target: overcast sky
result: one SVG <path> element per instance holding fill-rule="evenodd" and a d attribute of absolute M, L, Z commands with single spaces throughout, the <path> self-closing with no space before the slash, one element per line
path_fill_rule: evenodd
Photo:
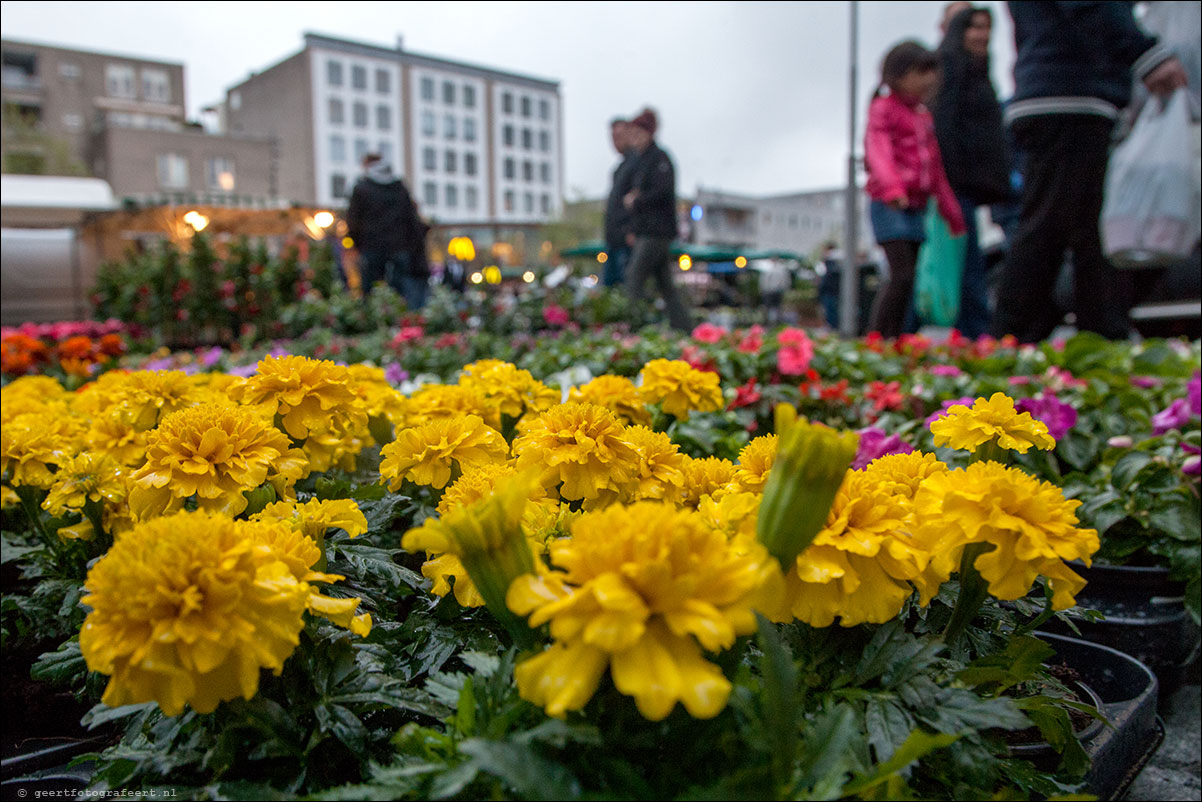
<path fill-rule="evenodd" d="M 188 114 L 195 118 L 202 107 L 223 98 L 226 88 L 300 50 L 305 30 L 392 48 L 400 35 L 409 51 L 560 81 L 564 116 L 567 197 L 604 195 L 615 157 L 608 143 L 608 120 L 651 104 L 661 116 L 660 142 L 677 161 L 678 193 L 690 195 L 700 186 L 739 193 L 770 194 L 833 187 L 845 183 L 847 152 L 850 2 L 27 2 L 6 0 L 2 5 L 3 37 L 184 63 Z M 884 51 L 900 39 L 915 38 L 934 47 L 944 1 L 934 2 L 860 2 L 858 113 L 860 127 Z M 994 10 L 993 75 L 1000 97 L 1012 90 L 1013 41 L 1010 21 L 1002 3 L 984 2 Z"/>

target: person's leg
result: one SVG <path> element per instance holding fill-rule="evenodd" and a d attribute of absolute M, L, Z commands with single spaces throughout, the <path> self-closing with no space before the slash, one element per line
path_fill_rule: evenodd
<path fill-rule="evenodd" d="M 603 284 L 607 287 L 620 287 L 624 284 L 625 269 L 630 259 L 631 253 L 631 248 L 627 246 L 610 248 L 607 252 L 607 260 L 603 269 Z"/>
<path fill-rule="evenodd" d="M 692 319 L 682 295 L 673 278 L 670 254 L 670 240 L 664 240 L 654 240 L 656 255 L 652 274 L 665 301 L 670 325 L 678 331 L 689 332 L 692 328 Z"/>
<path fill-rule="evenodd" d="M 359 250 L 360 282 L 361 291 L 364 296 L 368 295 L 376 283 L 385 279 L 387 256 L 384 252 L 373 250 Z"/>
<path fill-rule="evenodd" d="M 907 240 L 891 240 L 879 243 L 886 255 L 889 271 L 889 276 L 874 299 L 870 320 L 869 328 L 888 338 L 896 337 L 902 333 L 907 311 L 910 307 L 913 292 L 918 251 L 920 243 Z"/>
<path fill-rule="evenodd" d="M 630 259 L 626 266 L 624 281 L 625 291 L 628 298 L 632 305 L 637 303 L 644 299 L 645 285 L 654 268 L 655 252 L 653 241 L 646 238 L 638 238 L 632 249 Z"/>
<path fill-rule="evenodd" d="M 426 305 L 429 290 L 428 279 L 420 276 L 403 275 L 401 280 L 402 292 L 407 308 L 414 311 L 422 309 Z"/>
<path fill-rule="evenodd" d="M 1021 342 L 1037 342 L 1049 336 L 1062 318 L 1053 301 L 1053 290 L 1067 251 L 1074 205 L 1078 203 L 1075 170 L 1068 168 L 1076 147 L 1064 115 L 1040 115 L 1015 121 L 1014 128 L 1015 140 L 1026 155 L 1022 210 L 999 281 L 997 307 L 992 326 L 994 336 L 1015 335 Z"/>
<path fill-rule="evenodd" d="M 959 200 L 967 228 L 965 236 L 967 237 L 961 282 L 960 307 L 955 326 L 964 336 L 975 339 L 986 333 L 989 328 L 990 317 L 988 304 L 984 257 L 980 248 L 977 221 L 977 207 L 970 199 L 960 196 Z"/>

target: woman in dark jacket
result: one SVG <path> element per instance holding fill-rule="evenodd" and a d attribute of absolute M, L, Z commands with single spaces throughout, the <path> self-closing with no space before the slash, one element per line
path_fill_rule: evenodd
<path fill-rule="evenodd" d="M 1001 108 L 990 78 L 989 42 L 992 29 L 992 13 L 985 8 L 968 8 L 955 15 L 948 24 L 945 36 L 938 49 L 942 73 L 941 83 L 932 106 L 936 134 L 947 177 L 959 201 L 967 227 L 967 245 L 961 285 L 961 304 L 956 326 L 966 336 L 975 338 L 989 331 L 990 318 L 984 260 L 979 245 L 976 217 L 977 207 L 1010 199 L 1010 169 Z"/>

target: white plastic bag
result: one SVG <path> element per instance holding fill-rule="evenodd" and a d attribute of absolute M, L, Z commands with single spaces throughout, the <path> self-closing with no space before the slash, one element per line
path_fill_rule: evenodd
<path fill-rule="evenodd" d="M 1202 177 L 1195 155 L 1198 145 L 1188 94 L 1180 88 L 1163 104 L 1154 98 L 1146 103 L 1130 135 L 1113 151 L 1108 168 L 1101 224 L 1102 241 L 1106 256 L 1117 267 L 1159 267 L 1176 262 L 1188 256 L 1198 240 L 1202 223 Z"/>

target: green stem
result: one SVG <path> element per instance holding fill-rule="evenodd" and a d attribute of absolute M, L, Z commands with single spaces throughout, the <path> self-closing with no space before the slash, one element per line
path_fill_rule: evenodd
<path fill-rule="evenodd" d="M 1045 586 L 1045 607 L 1036 617 L 1029 622 L 1016 628 L 1015 632 L 1015 636 L 1024 635 L 1036 629 L 1048 620 L 1054 616 L 1055 612 L 1053 605 L 1053 595 L 1050 586 Z"/>
<path fill-rule="evenodd" d="M 996 438 L 982 445 L 974 452 L 969 463 L 988 461 L 992 461 L 1005 465 L 1009 463 L 1008 450 L 1001 447 Z"/>
<path fill-rule="evenodd" d="M 83 513 L 93 528 L 94 536 L 101 547 L 101 554 L 106 553 L 113 544 L 113 540 L 109 533 L 103 528 L 102 506 L 99 502 L 87 499 L 83 507 Z"/>
<path fill-rule="evenodd" d="M 967 545 L 962 554 L 959 576 L 960 592 L 950 620 L 941 638 L 950 648 L 955 649 L 968 626 L 975 617 L 988 594 L 988 584 L 976 569 L 974 564 L 977 557 L 993 548 L 992 544 L 984 543 L 975 543 Z"/>
<path fill-rule="evenodd" d="M 23 509 L 35 532 L 40 536 L 54 556 L 61 569 L 65 567 L 65 552 L 57 535 L 51 533 L 46 529 L 40 513 L 40 505 L 34 496 L 39 493 L 37 488 L 26 486 L 20 486 L 15 488 Z"/>

